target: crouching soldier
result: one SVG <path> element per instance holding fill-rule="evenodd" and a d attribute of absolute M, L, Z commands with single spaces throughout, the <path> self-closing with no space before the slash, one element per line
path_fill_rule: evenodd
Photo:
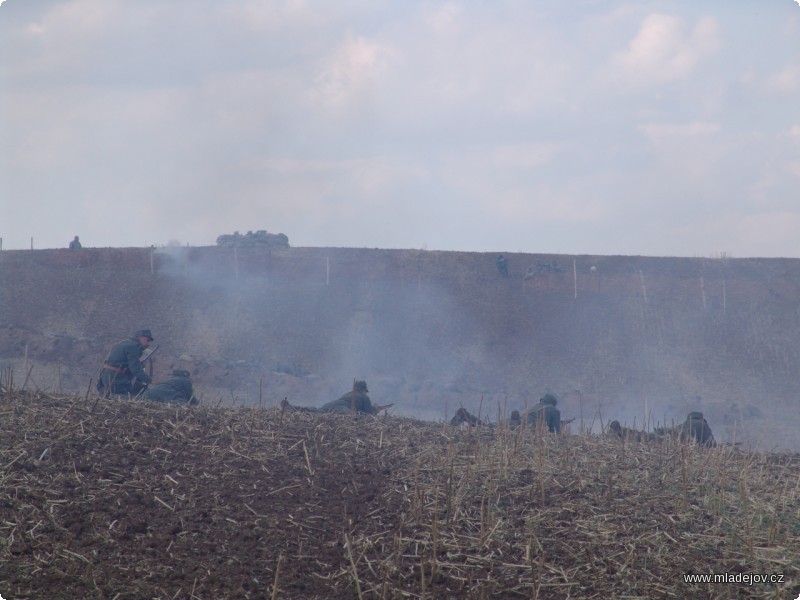
<path fill-rule="evenodd" d="M 281 404 L 282 410 L 327 413 L 347 414 L 353 412 L 367 414 L 376 415 L 381 411 L 393 406 L 392 404 L 382 405 L 373 404 L 368 395 L 368 390 L 366 381 L 362 380 L 354 381 L 353 391 L 346 393 L 338 399 L 327 403 L 320 407 L 311 407 L 293 406 L 288 403 L 288 400 L 284 399 Z"/>
<path fill-rule="evenodd" d="M 560 411 L 556 409 L 557 399 L 553 394 L 547 393 L 541 398 L 537 404 L 532 407 L 527 416 L 528 425 L 535 428 L 541 423 L 551 432 L 556 433 L 560 433 L 561 429 L 561 418 Z"/>
<path fill-rule="evenodd" d="M 164 382 L 152 385 L 147 389 L 143 395 L 145 399 L 166 403 L 198 405 L 199 401 L 193 394 L 193 387 L 190 377 L 190 371 L 178 369 L 172 371 L 172 378 Z"/>
<path fill-rule="evenodd" d="M 103 364 L 96 388 L 106 397 L 111 394 L 120 395 L 136 395 L 143 391 L 151 382 L 151 378 L 144 370 L 141 360 L 142 354 L 154 339 L 149 329 L 138 330 L 131 338 L 122 341 L 113 346 L 108 356 Z"/>
<path fill-rule="evenodd" d="M 694 441 L 699 444 L 706 447 L 712 447 L 716 446 L 714 438 L 709 425 L 702 413 L 696 411 L 688 413 L 686 421 L 680 426 L 680 437 L 681 441 Z"/>

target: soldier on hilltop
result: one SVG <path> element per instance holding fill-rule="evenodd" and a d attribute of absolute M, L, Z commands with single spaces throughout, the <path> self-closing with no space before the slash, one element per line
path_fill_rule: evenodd
<path fill-rule="evenodd" d="M 500 274 L 504 277 L 508 277 L 508 268 L 507 259 L 501 254 L 496 257 L 496 266 Z"/>

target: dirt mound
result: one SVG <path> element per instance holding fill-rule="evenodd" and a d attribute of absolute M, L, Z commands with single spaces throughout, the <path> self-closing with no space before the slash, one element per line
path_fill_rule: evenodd
<path fill-rule="evenodd" d="M 673 445 L 633 445 L 585 434 L 537 437 L 525 429 L 464 429 L 394 417 L 381 418 L 283 413 L 274 409 L 199 406 L 192 408 L 15 391 L 0 387 L 0 593 L 10 598 L 240 598 L 539 597 L 776 597 L 800 576 L 800 518 L 797 513 L 799 464 L 793 456 L 743 454 L 728 446 L 711 450 Z M 684 582 L 684 573 L 783 573 L 786 583 L 710 585 Z"/>

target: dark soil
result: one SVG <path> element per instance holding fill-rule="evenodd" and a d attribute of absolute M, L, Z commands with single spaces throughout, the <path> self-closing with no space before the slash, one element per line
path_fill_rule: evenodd
<path fill-rule="evenodd" d="M 742 454 L 731 448 L 704 449 L 670 445 L 634 445 L 589 435 L 537 436 L 531 431 L 504 428 L 455 429 L 447 425 L 406 419 L 288 413 L 270 409 L 201 406 L 193 408 L 16 391 L 7 387 L 0 394 L 0 593 L 6 598 L 190 599 L 255 598 L 751 598 L 788 597 L 800 575 L 800 516 L 797 512 L 800 463 L 793 456 Z M 730 571 L 785 574 L 786 584 L 686 584 L 681 574 Z"/>

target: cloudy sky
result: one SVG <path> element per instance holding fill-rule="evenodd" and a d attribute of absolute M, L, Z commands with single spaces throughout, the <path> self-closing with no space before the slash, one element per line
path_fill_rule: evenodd
<path fill-rule="evenodd" d="M 800 6 L 797 0 L 539 0 L 335 0 L 7 0 L 0 5 L 0 236 L 6 249 L 62 247 L 78 234 L 86 246 L 213 245 L 218 234 L 261 229 L 288 234 L 291 245 L 583 254 L 800 257 Z"/>

